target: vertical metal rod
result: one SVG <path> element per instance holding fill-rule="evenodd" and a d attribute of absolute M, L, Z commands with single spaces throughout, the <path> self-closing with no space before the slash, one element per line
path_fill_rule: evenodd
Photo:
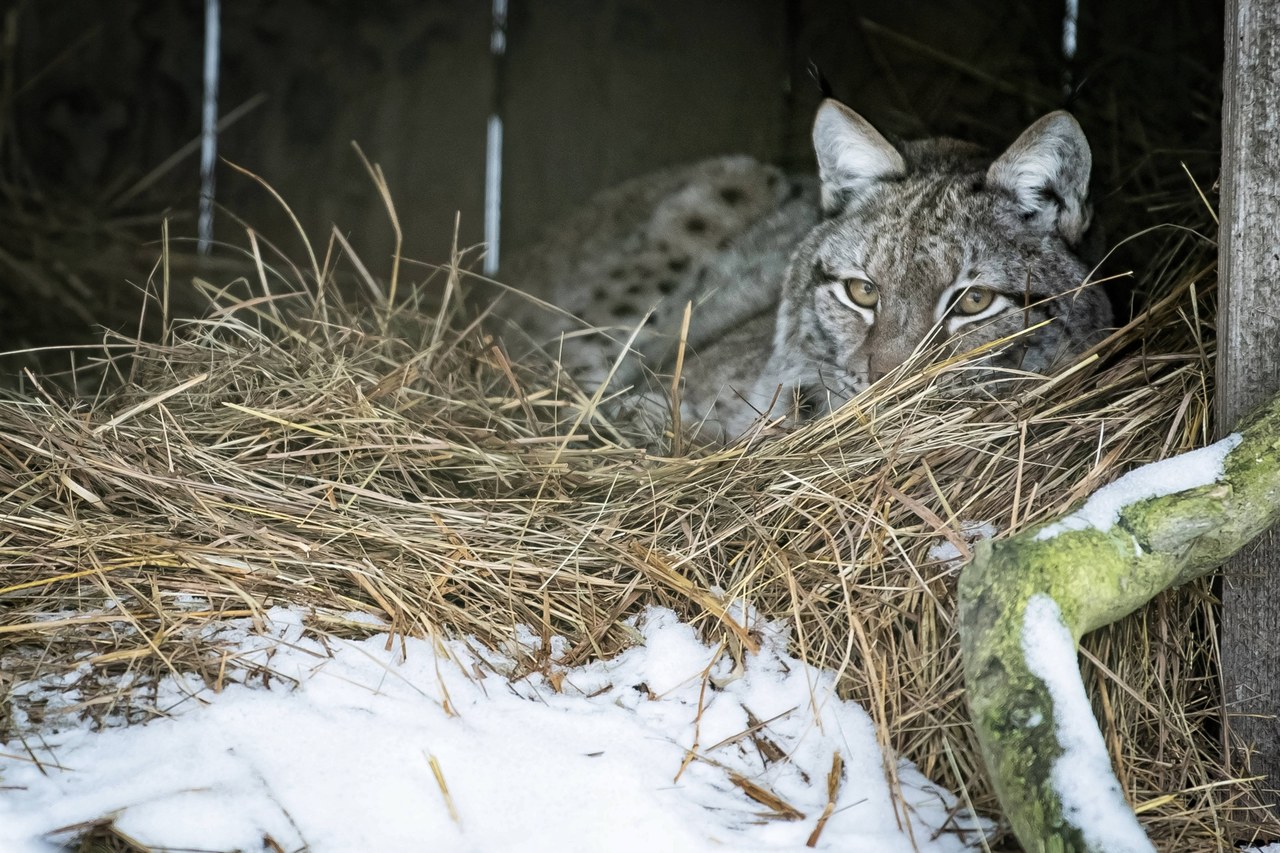
<path fill-rule="evenodd" d="M 491 113 L 487 123 L 485 168 L 484 213 L 484 234 L 486 246 L 483 268 L 485 275 L 492 275 L 497 272 L 500 258 L 501 190 L 503 147 L 503 125 L 500 111 L 502 88 L 502 60 L 506 51 L 506 36 L 508 0 L 492 0 L 492 26 L 490 48 L 495 74 L 494 95 Z"/>
<path fill-rule="evenodd" d="M 501 186 L 503 127 L 500 115 L 490 114 L 487 124 L 485 195 L 484 206 L 484 231 L 486 246 L 483 269 L 486 275 L 492 275 L 496 273 L 499 263 L 501 205 Z"/>
<path fill-rule="evenodd" d="M 217 106 L 220 41 L 220 0 L 205 0 L 204 95 L 203 99 L 200 174 L 201 183 L 197 229 L 198 242 L 197 249 L 200 254 L 207 255 L 212 246 L 217 132 Z"/>
<path fill-rule="evenodd" d="M 1065 6 L 1063 19 L 1061 48 L 1063 61 L 1062 66 L 1063 93 L 1069 103 L 1073 96 L 1075 88 L 1075 62 L 1078 44 L 1078 28 L 1079 0 L 1065 0 Z"/>
<path fill-rule="evenodd" d="M 1079 0 L 1066 0 L 1063 23 L 1062 46 L 1062 53 L 1065 60 L 1070 64 L 1075 58 L 1077 47 Z"/>

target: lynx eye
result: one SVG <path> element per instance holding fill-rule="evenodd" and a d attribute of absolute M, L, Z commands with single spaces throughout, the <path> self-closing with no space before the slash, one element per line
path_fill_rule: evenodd
<path fill-rule="evenodd" d="M 980 287 L 969 287 L 960 297 L 955 304 L 954 309 L 956 313 L 969 316 L 978 314 L 989 308 L 995 300 L 997 294 L 992 289 Z"/>
<path fill-rule="evenodd" d="M 868 280 L 857 278 L 849 278 L 842 282 L 848 297 L 856 305 L 863 308 L 872 309 L 877 305 L 879 296 L 877 286 Z"/>

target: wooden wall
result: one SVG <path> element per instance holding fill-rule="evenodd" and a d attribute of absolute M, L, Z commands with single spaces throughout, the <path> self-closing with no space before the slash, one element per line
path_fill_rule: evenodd
<path fill-rule="evenodd" d="M 529 239 L 548 216 L 555 216 L 600 188 L 660 166 L 721 153 L 739 151 L 774 160 L 783 153 L 787 116 L 789 25 L 786 3 L 725 0 L 638 2 L 634 0 L 556 0 L 548 3 L 517 0 L 512 5 L 507 89 L 501 103 L 507 134 L 504 231 L 514 245 Z"/>
<path fill-rule="evenodd" d="M 335 222 L 375 268 L 392 246 L 386 215 L 350 144 L 355 140 L 386 172 L 413 258 L 444 261 L 459 213 L 463 245 L 482 240 L 485 124 L 496 107 L 505 122 L 502 245 L 508 251 L 603 186 L 659 166 L 719 153 L 743 152 L 799 169 L 812 168 L 807 129 L 820 94 L 807 69 L 815 61 L 839 95 L 888 132 L 909 136 L 949 132 L 1001 147 L 1036 116 L 1065 102 L 1059 4 L 998 0 L 847 0 L 511 0 L 501 91 L 490 47 L 491 10 L 486 0 L 390 0 L 359 6 L 338 0 L 263 0 L 224 4 L 222 113 L 264 95 L 266 101 L 221 135 L 220 155 L 261 175 L 284 195 L 312 237 L 322 241 Z M 67 0 L 57 3 L 12 3 L 14 96 L 3 104 L 8 132 L 0 134 L 0 169 L 26 176 L 46 197 L 71 198 L 98 217 L 167 213 L 176 235 L 193 235 L 198 186 L 196 157 L 189 157 L 121 205 L 128 191 L 200 131 L 202 0 Z M 1074 80 L 1084 83 L 1071 99 L 1093 140 L 1102 195 L 1127 199 L 1150 189 L 1150 174 L 1180 173 L 1179 161 L 1214 163 L 1221 17 L 1217 2 L 1134 0 L 1123 5 L 1084 0 Z M 287 221 L 262 189 L 224 165 L 218 172 L 218 238 L 243 244 L 238 216 L 296 257 L 301 253 Z M 132 258 L 136 269 L 105 271 L 98 279 L 104 292 L 146 274 L 154 249 Z M 124 220 L 141 237 L 154 240 L 160 231 L 155 217 Z M 1123 207 L 1124 227 L 1145 222 L 1146 206 Z M 1212 184 L 1212 164 L 1197 175 Z"/>

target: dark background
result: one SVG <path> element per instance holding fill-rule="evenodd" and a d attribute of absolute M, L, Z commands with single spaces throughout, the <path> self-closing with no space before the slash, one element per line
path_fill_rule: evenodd
<path fill-rule="evenodd" d="M 485 126 L 495 110 L 504 120 L 502 252 L 529 241 L 547 222 L 602 187 L 662 165 L 739 151 L 798 169 L 811 169 L 808 126 L 820 95 L 808 67 L 816 63 L 839 96 L 885 131 L 911 137 L 950 133 L 999 149 L 1039 114 L 1065 105 L 1079 116 L 1095 150 L 1095 196 L 1111 241 L 1164 221 L 1192 221 L 1201 202 L 1182 164 L 1211 199 L 1217 174 L 1223 17 L 1219 2 L 1081 0 L 1077 56 L 1068 64 L 1061 49 L 1063 7 L 1055 2 L 736 0 L 510 0 L 506 55 L 496 60 L 490 51 L 491 7 L 485 0 L 387 0 L 365 5 L 334 0 L 267 0 L 223 5 L 220 113 L 259 103 L 220 136 L 219 155 L 267 179 L 286 200 L 319 248 L 336 222 L 373 270 L 386 269 L 393 233 L 378 195 L 352 147 L 353 140 L 384 170 L 404 230 L 406 256 L 432 262 L 447 260 L 458 213 L 462 246 L 482 240 Z M 0 350 L 91 339 L 94 324 L 136 329 L 141 296 L 157 259 L 162 219 L 170 220 L 175 310 L 200 310 L 200 301 L 186 284 L 196 272 L 218 276 L 191 258 L 199 184 L 196 153 L 159 168 L 200 133 L 204 4 L 195 0 L 11 2 L 5 6 L 0 128 Z M 296 259 L 305 254 L 291 224 L 262 187 L 222 163 L 217 174 L 217 239 L 245 246 L 243 220 Z M 1142 278 L 1142 257 L 1154 254 L 1151 242 L 1134 241 L 1116 261 Z"/>

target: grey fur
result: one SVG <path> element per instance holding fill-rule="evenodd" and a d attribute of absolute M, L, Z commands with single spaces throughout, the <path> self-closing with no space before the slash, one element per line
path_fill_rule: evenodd
<path fill-rule="evenodd" d="M 561 335 L 565 364 L 587 383 L 603 382 L 632 332 L 640 358 L 627 359 L 613 378 L 618 387 L 646 388 L 644 370 L 669 371 L 685 303 L 694 303 L 683 374 L 682 415 L 685 424 L 702 423 L 704 437 L 733 438 L 759 418 L 829 410 L 920 353 L 964 351 L 1048 323 L 1001 346 L 984 360 L 991 367 L 1046 373 L 1092 344 L 1112 319 L 1106 295 L 1085 283 L 1089 271 L 1076 253 L 1090 222 L 1087 191 L 1091 161 L 1088 143 L 1074 118 L 1060 111 L 1039 119 L 994 161 L 966 143 L 939 138 L 893 146 L 859 115 L 830 99 L 821 105 L 813 128 L 820 180 L 790 178 L 745 156 L 718 159 L 642 178 L 605 192 L 510 268 L 508 281 L 566 310 L 551 320 L 520 317 L 521 326 L 554 350 Z M 661 416 L 666 391 L 635 390 L 629 398 L 642 413 Z M 871 310 L 854 302 L 843 281 L 868 281 L 878 300 Z M 967 297 L 975 307 L 989 297 L 991 305 L 970 319 L 956 305 Z M 974 371 L 975 381 L 990 380 L 991 372 Z M 600 330 L 582 335 L 583 323 Z"/>

